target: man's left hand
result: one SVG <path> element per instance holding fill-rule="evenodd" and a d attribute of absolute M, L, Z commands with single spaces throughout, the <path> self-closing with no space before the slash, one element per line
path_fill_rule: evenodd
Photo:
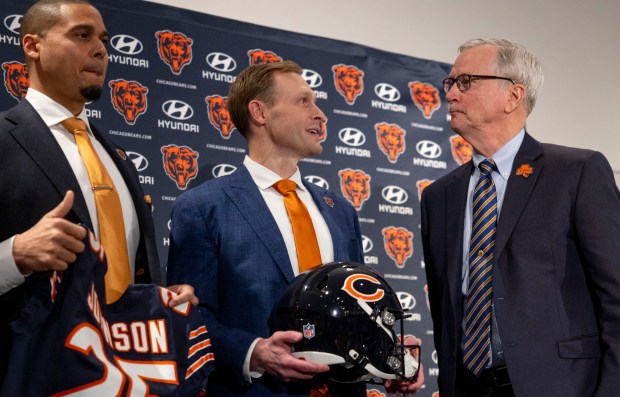
<path fill-rule="evenodd" d="M 175 307 L 181 304 L 188 302 L 192 303 L 195 307 L 199 302 L 199 298 L 194 294 L 194 289 L 191 285 L 186 284 L 176 285 L 164 287 L 178 295 L 170 301 L 170 307 Z"/>
<path fill-rule="evenodd" d="M 385 380 L 384 385 L 385 388 L 388 393 L 393 393 L 399 396 L 404 396 L 408 394 L 415 394 L 422 386 L 424 382 L 424 372 L 422 364 L 420 364 L 419 370 L 416 381 L 401 379 Z"/>

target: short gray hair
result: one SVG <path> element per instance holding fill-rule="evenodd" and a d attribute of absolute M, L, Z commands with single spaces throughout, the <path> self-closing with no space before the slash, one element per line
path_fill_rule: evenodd
<path fill-rule="evenodd" d="M 525 105 L 529 115 L 534 108 L 538 94 L 543 84 L 544 78 L 541 64 L 537 58 L 521 44 L 508 39 L 484 38 L 470 40 L 461 45 L 458 49 L 459 54 L 469 49 L 481 46 L 490 45 L 496 48 L 497 52 L 496 62 L 493 66 L 494 70 L 499 76 L 511 78 L 516 82 L 524 85 L 526 89 Z"/>

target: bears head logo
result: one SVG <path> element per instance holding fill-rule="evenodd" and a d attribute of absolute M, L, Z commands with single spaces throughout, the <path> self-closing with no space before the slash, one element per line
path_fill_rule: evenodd
<path fill-rule="evenodd" d="M 406 147 L 405 137 L 406 131 L 396 124 L 391 124 L 384 122 L 375 124 L 375 128 L 377 136 L 377 142 L 382 152 L 387 155 L 388 159 L 391 163 L 396 163 L 397 159 L 404 151 Z"/>
<path fill-rule="evenodd" d="M 438 90 L 430 84 L 422 83 L 418 81 L 409 82 L 409 86 L 412 99 L 414 103 L 422 112 L 426 119 L 430 119 L 433 113 L 440 108 L 441 103 Z"/>
<path fill-rule="evenodd" d="M 185 190 L 187 187 L 189 182 L 196 177 L 198 172 L 197 159 L 199 157 L 199 153 L 186 146 L 169 145 L 161 148 L 163 155 L 164 170 L 169 177 L 174 181 L 180 190 Z"/>
<path fill-rule="evenodd" d="M 421 195 L 424 189 L 432 183 L 434 181 L 432 181 L 428 179 L 417 180 L 416 184 L 418 191 L 418 195 L 420 202 L 421 200 Z"/>
<path fill-rule="evenodd" d="M 232 131 L 235 127 L 230 118 L 229 112 L 227 108 L 227 98 L 219 95 L 212 95 L 205 98 L 208 108 L 208 116 L 211 123 L 215 128 L 219 130 L 221 137 L 225 139 L 229 139 L 231 135 Z"/>
<path fill-rule="evenodd" d="M 366 396 L 369 397 L 386 397 L 386 394 L 379 391 L 380 390 L 374 389 L 369 389 L 371 390 L 367 390 L 367 392 Z"/>
<path fill-rule="evenodd" d="M 382 229 L 384 240 L 384 247 L 387 253 L 394 261 L 398 268 L 404 268 L 406 260 L 412 256 L 413 252 L 413 233 L 405 228 L 399 227 L 389 227 Z"/>
<path fill-rule="evenodd" d="M 371 176 L 360 170 L 346 169 L 339 171 L 341 190 L 345 198 L 359 211 L 365 201 L 369 199 L 371 193 L 370 184 Z"/>
<path fill-rule="evenodd" d="M 261 49 L 251 49 L 247 53 L 249 57 L 249 61 L 250 65 L 258 64 L 262 64 L 282 62 L 283 58 L 279 56 L 275 53 L 270 51 L 266 51 Z"/>
<path fill-rule="evenodd" d="M 10 62 L 5 62 L 1 64 L 4 71 L 4 82 L 7 92 L 13 96 L 18 101 L 25 97 L 27 91 L 29 86 L 29 75 L 27 70 L 25 64 L 15 61 Z"/>
<path fill-rule="evenodd" d="M 337 90 L 345 99 L 346 103 L 350 105 L 353 105 L 357 97 L 362 94 L 364 89 L 363 80 L 364 72 L 356 67 L 349 65 L 340 64 L 332 66 L 332 70 L 334 75 L 334 83 Z"/>
<path fill-rule="evenodd" d="M 453 157 L 457 164 L 461 165 L 471 160 L 473 153 L 473 147 L 463 138 L 459 135 L 454 135 L 449 138 L 451 146 L 451 150 Z"/>
<path fill-rule="evenodd" d="M 109 81 L 109 86 L 111 89 L 111 101 L 116 111 L 124 117 L 127 124 L 131 125 L 135 124 L 137 118 L 147 110 L 147 98 L 148 88 L 135 81 L 129 81 L 122 79 Z"/>
<path fill-rule="evenodd" d="M 327 132 L 326 125 L 328 120 L 326 119 L 325 121 L 321 123 L 321 127 L 319 132 L 319 136 L 320 140 L 321 143 L 325 141 L 327 137 Z"/>
<path fill-rule="evenodd" d="M 158 52 L 160 57 L 170 68 L 173 73 L 180 76 L 183 67 L 192 62 L 192 47 L 193 40 L 182 33 L 165 30 L 166 31 L 157 31 L 155 34 L 158 41 Z"/>

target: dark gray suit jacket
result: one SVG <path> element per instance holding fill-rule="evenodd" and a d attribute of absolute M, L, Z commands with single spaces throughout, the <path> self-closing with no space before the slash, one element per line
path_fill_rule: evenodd
<path fill-rule="evenodd" d="M 498 222 L 493 265 L 493 303 L 508 370 L 516 396 L 614 396 L 620 393 L 620 233 L 620 196 L 608 161 L 598 152 L 539 143 L 526 133 L 513 165 Z M 463 299 L 461 291 L 461 275 L 463 259 L 463 229 L 468 187 L 473 163 L 468 162 L 426 188 L 422 197 L 422 236 L 435 343 L 439 359 L 439 389 L 442 397 L 452 397 L 460 352 Z M 528 177 L 517 175 L 517 170 L 526 163 L 534 170 Z"/>
<path fill-rule="evenodd" d="M 0 241 L 4 241 L 14 235 L 25 231 L 37 223 L 40 218 L 59 204 L 67 190 L 75 192 L 74 209 L 65 217 L 70 221 L 83 223 L 92 228 L 90 217 L 77 180 L 59 145 L 39 115 L 26 100 L 22 100 L 18 105 L 0 114 Z M 139 183 L 136 169 L 131 161 L 120 156 L 115 146 L 91 126 L 97 139 L 111 156 L 123 177 L 131 195 L 137 213 L 141 236 L 136 261 L 135 282 L 140 283 L 160 283 L 162 279 L 155 242 L 155 235 L 150 206 L 146 201 Z M 0 385 L 4 374 L 12 343 L 9 324 L 18 314 L 31 295 L 32 285 L 39 280 L 48 276 L 48 272 L 40 272 L 27 277 L 24 284 L 0 296 Z"/>

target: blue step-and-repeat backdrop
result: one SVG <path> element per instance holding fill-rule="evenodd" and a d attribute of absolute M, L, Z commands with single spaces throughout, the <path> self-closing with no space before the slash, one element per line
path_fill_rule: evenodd
<path fill-rule="evenodd" d="M 106 85 L 101 99 L 87 105 L 89 120 L 125 149 L 137 168 L 144 191 L 152 197 L 161 261 L 165 267 L 169 242 L 170 210 L 177 196 L 207 180 L 232 172 L 241 164 L 247 151 L 245 142 L 231 122 L 225 105 L 228 86 L 242 69 L 251 64 L 291 59 L 300 64 L 304 70 L 303 76 L 316 93 L 319 105 L 328 118 L 323 135 L 323 154 L 300 162 L 301 173 L 306 179 L 339 193 L 357 209 L 362 227 L 365 263 L 378 269 L 398 292 L 401 302 L 413 315 L 406 324 L 406 334 L 421 338 L 426 387 L 419 396 L 436 396 L 437 363 L 432 340 L 432 326 L 428 304 L 419 226 L 419 196 L 424 187 L 471 157 L 471 147 L 449 129 L 447 103 L 440 84 L 450 71 L 450 65 L 386 52 L 355 44 L 284 31 L 142 1 L 94 1 L 101 12 L 110 35 L 109 64 Z M 1 0 L 0 55 L 5 89 L 0 91 L 0 109 L 12 108 L 25 94 L 28 84 L 18 33 L 21 16 L 27 6 L 21 2 Z M 386 396 L 382 387 L 369 387 L 368 396 Z"/>

